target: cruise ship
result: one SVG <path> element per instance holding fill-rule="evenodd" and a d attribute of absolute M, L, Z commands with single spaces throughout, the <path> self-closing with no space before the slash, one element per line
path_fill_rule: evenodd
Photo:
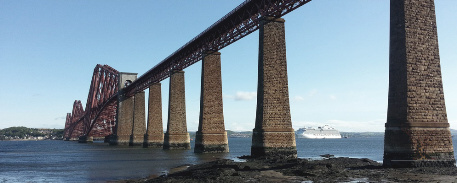
<path fill-rule="evenodd" d="M 311 127 L 305 128 L 301 128 L 296 131 L 297 138 L 301 138 L 318 139 L 332 139 L 341 138 L 341 135 L 338 130 L 335 129 L 327 125 L 323 125 L 325 126 L 319 127 L 316 129 Z"/>

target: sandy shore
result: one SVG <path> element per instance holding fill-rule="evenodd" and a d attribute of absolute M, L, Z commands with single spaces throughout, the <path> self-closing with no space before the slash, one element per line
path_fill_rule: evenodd
<path fill-rule="evenodd" d="M 284 160 L 276 159 L 266 160 L 254 159 L 250 159 L 245 162 L 235 162 L 231 160 L 222 159 L 202 164 L 189 166 L 187 165 L 175 168 L 169 174 L 156 177 L 154 176 L 147 178 L 135 180 L 126 180 L 120 182 L 226 182 L 304 182 L 308 183 L 313 182 L 457 182 L 457 167 L 439 168 L 401 168 L 397 169 L 387 168 L 383 168 L 380 163 L 367 159 L 343 158 L 329 158 L 329 159 L 310 161 L 312 160 L 300 159 Z"/>

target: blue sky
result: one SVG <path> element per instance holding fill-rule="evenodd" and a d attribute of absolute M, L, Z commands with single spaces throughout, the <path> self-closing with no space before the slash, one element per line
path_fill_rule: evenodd
<path fill-rule="evenodd" d="M 0 95 L 0 128 L 19 126 L 42 128 L 64 128 L 66 113 L 71 112 L 74 100 L 81 100 L 85 106 L 93 70 L 96 64 L 107 64 L 122 72 L 144 73 L 241 3 L 242 0 L 149 1 L 143 0 L 130 1 L 112 0 L 69 0 L 65 1 L 53 0 L 0 0 L 0 56 L 2 89 Z M 286 21 L 286 40 L 291 111 L 294 130 L 306 126 L 331 125 L 342 131 L 383 131 L 386 118 L 388 85 L 389 1 L 368 0 L 314 0 L 283 17 Z M 252 130 L 254 127 L 256 104 L 258 38 L 258 31 L 221 50 L 225 125 L 228 130 Z M 436 9 L 443 81 L 448 118 L 452 128 L 457 129 L 457 0 L 436 0 Z M 185 69 L 187 118 L 188 130 L 195 131 L 198 127 L 201 63 L 197 63 Z M 168 78 L 162 82 L 164 128 L 167 120 Z"/>

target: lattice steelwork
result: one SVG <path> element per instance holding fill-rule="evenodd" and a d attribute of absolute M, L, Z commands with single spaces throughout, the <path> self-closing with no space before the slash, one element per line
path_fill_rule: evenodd
<path fill-rule="evenodd" d="M 281 17 L 286 14 L 311 1 L 312 0 L 247 0 L 237 7 L 194 38 L 155 66 L 140 77 L 130 85 L 124 89 L 127 96 L 131 96 L 148 88 L 151 84 L 160 82 L 170 76 L 171 70 L 181 70 L 201 60 L 202 54 L 206 51 L 217 51 L 237 41 L 255 31 L 259 28 L 259 22 L 264 17 Z M 115 125 L 115 118 L 117 105 L 116 101 L 117 95 L 118 71 L 106 65 L 97 65 L 94 72 L 86 106 L 86 111 L 82 110 L 82 106 L 77 106 L 78 113 L 75 113 L 75 106 L 72 114 L 67 114 L 67 119 L 65 127 L 65 138 L 76 138 L 80 136 L 87 135 L 95 137 L 100 137 L 111 134 Z"/>
<path fill-rule="evenodd" d="M 77 127 L 78 122 L 84 115 L 84 110 L 83 108 L 80 100 L 76 100 L 73 105 L 73 108 L 72 113 L 67 113 L 66 123 L 65 125 L 64 134 L 64 138 L 71 138 L 78 137 L 78 136 L 80 133 L 79 127 Z"/>
<path fill-rule="evenodd" d="M 132 96 L 136 93 L 147 89 L 151 84 L 159 82 L 167 78 L 172 70 L 181 70 L 197 62 L 202 59 L 202 54 L 208 50 L 217 51 L 233 43 L 251 33 L 255 31 L 259 28 L 259 22 L 262 17 L 270 16 L 279 18 L 286 14 L 311 1 L 312 0 L 247 0 L 226 15 L 186 44 L 180 48 L 144 74 L 129 86 L 125 89 L 128 96 Z"/>
<path fill-rule="evenodd" d="M 107 65 L 97 65 L 94 70 L 85 110 L 85 112 L 80 101 L 75 101 L 72 114 L 67 114 L 67 119 L 65 127 L 65 138 L 77 138 L 80 136 L 88 135 L 94 137 L 104 137 L 112 133 L 115 122 L 116 111 L 117 105 L 116 101 L 118 88 L 119 72 Z"/>

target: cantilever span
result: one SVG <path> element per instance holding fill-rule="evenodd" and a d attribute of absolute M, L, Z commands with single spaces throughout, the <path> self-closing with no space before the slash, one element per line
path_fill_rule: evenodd
<path fill-rule="evenodd" d="M 112 133 L 115 122 L 117 103 L 116 103 L 118 88 L 118 78 L 119 72 L 108 65 L 103 65 L 97 64 L 94 70 L 90 87 L 85 110 L 82 107 L 81 101 L 77 100 L 74 104 L 72 114 L 68 113 L 65 125 L 64 139 L 76 139 L 80 136 L 89 135 L 93 137 L 103 137 Z"/>
<path fill-rule="evenodd" d="M 266 156 L 270 157 L 295 158 L 297 154 L 294 132 L 291 121 L 288 86 L 284 20 L 282 16 L 311 1 L 309 0 L 247 0 L 137 79 L 137 74 L 120 72 L 106 65 L 96 65 L 85 110 L 83 109 L 80 101 L 75 101 L 72 114 L 68 113 L 65 128 L 65 138 L 70 139 L 79 137 L 80 141 L 87 142 L 96 137 L 107 137 L 111 145 L 123 145 L 151 147 L 169 149 L 190 149 L 190 141 L 187 129 L 186 117 L 184 69 L 202 59 L 201 91 L 199 125 L 195 145 L 195 153 L 216 153 L 229 151 L 223 116 L 221 70 L 221 49 L 259 29 L 259 44 L 257 100 L 256 117 L 251 149 L 251 156 L 256 157 Z M 455 166 L 455 160 L 448 120 L 446 114 L 439 56 L 434 0 L 390 0 L 390 23 L 389 91 L 387 119 L 385 126 L 384 157 L 384 166 L 389 167 L 449 166 Z M 167 131 L 162 133 L 162 105 L 160 82 L 170 76 Z M 146 128 L 144 90 L 149 88 L 149 108 Z"/>
<path fill-rule="evenodd" d="M 201 60 L 204 52 L 209 51 L 217 51 L 237 41 L 255 31 L 259 29 L 260 21 L 263 17 L 271 16 L 272 17 L 281 17 L 294 10 L 311 1 L 312 0 L 246 0 L 208 28 L 180 48 L 127 86 L 123 91 L 123 96 L 132 96 L 147 89 L 151 85 L 159 82 L 169 77 L 174 70 L 182 70 L 195 63 Z M 89 134 L 94 128 L 94 119 L 98 119 L 98 117 L 87 117 L 93 114 L 96 109 L 99 117 L 100 113 L 100 108 L 104 108 L 107 104 L 97 102 L 91 94 L 103 92 L 104 91 L 96 91 L 94 83 L 96 78 L 93 77 L 86 107 L 85 115 L 72 120 L 72 125 L 68 125 L 71 132 L 79 126 L 84 129 L 78 130 L 78 135 L 69 135 L 73 138 L 80 136 Z M 109 102 L 115 101 L 120 94 L 117 92 L 109 94 Z M 115 69 L 105 65 L 107 71 L 118 73 Z M 97 65 L 96 69 L 101 66 Z"/>

